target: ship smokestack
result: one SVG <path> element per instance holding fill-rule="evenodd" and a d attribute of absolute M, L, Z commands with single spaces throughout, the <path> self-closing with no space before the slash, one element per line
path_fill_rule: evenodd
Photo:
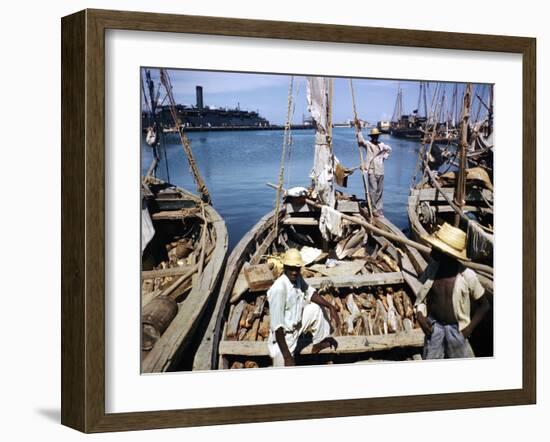
<path fill-rule="evenodd" d="M 203 109 L 203 90 L 202 86 L 196 86 L 196 107 L 199 109 Z"/>

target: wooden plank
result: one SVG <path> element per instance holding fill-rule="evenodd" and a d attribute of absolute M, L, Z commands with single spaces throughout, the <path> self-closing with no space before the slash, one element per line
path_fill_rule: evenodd
<path fill-rule="evenodd" d="M 241 300 L 237 305 L 233 307 L 228 323 L 227 332 L 227 337 L 235 337 L 239 327 L 239 323 L 246 304 L 245 300 Z"/>
<path fill-rule="evenodd" d="M 359 213 L 359 205 L 357 201 L 341 200 L 340 199 L 337 203 L 337 210 L 344 213 Z"/>
<path fill-rule="evenodd" d="M 186 273 L 190 270 L 192 266 L 184 265 L 172 268 L 143 271 L 141 273 L 141 280 L 153 279 L 161 277 L 177 276 L 182 275 Z"/>
<path fill-rule="evenodd" d="M 434 207 L 436 213 L 453 213 L 456 211 L 449 205 L 436 205 L 432 206 Z M 475 212 L 480 211 L 483 209 L 482 208 L 475 206 L 469 205 L 467 205 L 463 207 L 463 211 L 466 212 Z"/>
<path fill-rule="evenodd" d="M 162 211 L 152 214 L 152 220 L 177 220 L 191 216 L 195 217 L 200 218 L 200 214 L 193 211 L 183 210 L 176 210 L 172 211 Z"/>
<path fill-rule="evenodd" d="M 337 336 L 333 338 L 339 343 L 336 351 L 332 348 L 322 350 L 321 353 L 342 354 L 361 353 L 388 350 L 396 348 L 413 347 L 422 347 L 424 342 L 424 334 L 421 329 L 415 329 L 410 332 L 403 332 L 384 335 L 358 336 Z M 219 347 L 219 352 L 223 355 L 256 356 L 265 356 L 269 355 L 266 341 L 231 341 L 221 340 Z M 300 354 L 311 354 L 312 345 L 310 344 L 301 351 Z"/>
<path fill-rule="evenodd" d="M 288 202 L 286 203 L 285 204 L 285 209 L 286 213 L 290 214 L 291 213 L 299 213 L 297 212 L 304 213 L 310 212 L 312 211 L 309 206 L 305 203 L 302 205 L 297 204 L 293 204 L 289 202 Z"/>
<path fill-rule="evenodd" d="M 314 218 L 306 217 L 288 217 L 283 220 L 283 224 L 286 225 L 310 226 L 317 226 L 319 223 L 318 219 Z"/>
<path fill-rule="evenodd" d="M 267 253 L 269 248 L 275 240 L 277 232 L 273 229 L 268 233 L 263 241 L 260 246 L 256 248 L 250 261 L 250 265 L 255 265 L 259 263 L 263 255 Z"/>
<path fill-rule="evenodd" d="M 197 207 L 197 203 L 192 200 L 177 198 L 163 198 L 159 197 L 154 201 L 159 211 L 174 211 L 184 209 L 189 209 Z"/>
<path fill-rule="evenodd" d="M 249 291 L 254 292 L 268 290 L 274 282 L 274 278 L 273 273 L 267 263 L 261 264 L 251 265 L 245 268 L 244 269 L 244 274 L 248 284 Z"/>
<path fill-rule="evenodd" d="M 354 260 L 350 261 L 344 261 L 333 267 L 328 267 L 323 264 L 315 264 L 308 267 L 310 269 L 322 275 L 327 277 L 344 276 L 349 275 L 349 276 L 358 274 L 365 265 L 365 260 Z"/>
<path fill-rule="evenodd" d="M 214 293 L 214 288 L 218 283 L 225 260 L 228 244 L 227 230 L 225 224 L 217 212 L 211 206 L 205 205 L 206 216 L 214 230 L 216 240 L 213 251 L 209 252 L 209 259 L 202 273 L 192 282 L 192 289 L 180 306 L 176 317 L 142 363 L 142 372 L 148 373 L 168 371 L 179 363 L 198 325 L 200 319 L 205 310 L 208 301 Z"/>
<path fill-rule="evenodd" d="M 404 282 L 402 272 L 389 272 L 384 273 L 361 275 L 351 275 L 341 276 L 323 277 L 305 278 L 305 281 L 311 286 L 315 288 L 319 288 L 323 282 L 327 282 L 329 281 L 333 283 L 335 287 L 358 287 L 378 285 L 400 284 Z"/>
<path fill-rule="evenodd" d="M 420 201 L 437 201 L 446 202 L 445 197 L 437 189 L 433 188 L 426 188 L 424 189 L 419 189 L 418 196 Z M 470 190 L 466 194 L 466 201 L 476 202 L 480 202 L 485 203 L 478 190 L 474 191 Z M 484 197 L 489 201 L 493 201 L 493 192 L 487 189 L 483 189 L 482 192 Z M 443 192 L 452 199 L 454 199 L 454 188 L 442 188 Z"/>

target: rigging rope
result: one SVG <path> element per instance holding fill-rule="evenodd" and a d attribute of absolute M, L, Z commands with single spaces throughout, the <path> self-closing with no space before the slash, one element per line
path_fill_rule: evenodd
<path fill-rule="evenodd" d="M 161 134 L 162 140 L 161 144 L 164 155 L 165 162 L 166 174 L 167 182 L 170 183 L 170 177 L 168 160 L 166 146 L 165 139 L 165 135 L 162 129 L 162 128 L 157 129 L 159 130 Z"/>
<path fill-rule="evenodd" d="M 294 76 L 290 77 L 289 87 L 287 109 L 287 117 L 284 130 L 280 169 L 276 195 L 275 220 L 275 231 L 277 235 L 278 230 L 278 226 L 279 216 L 281 201 L 281 193 L 283 185 L 284 173 L 284 168 L 286 149 L 288 143 L 289 143 L 292 108 L 292 94 L 293 88 Z"/>
<path fill-rule="evenodd" d="M 208 204 L 211 204 L 211 198 L 207 188 L 203 180 L 193 157 L 189 139 L 187 137 L 184 132 L 180 121 L 177 115 L 176 106 L 172 91 L 172 86 L 167 71 L 164 69 L 160 69 L 161 82 L 165 87 L 170 104 L 169 108 L 175 125 L 177 129 L 184 150 L 186 154 L 190 170 L 195 181 L 198 191 L 201 196 L 202 201 Z"/>
<path fill-rule="evenodd" d="M 434 121 L 432 130 L 430 138 L 429 148 L 427 148 L 428 142 L 428 138 L 425 136 L 423 137 L 415 170 L 415 172 L 412 177 L 411 188 L 416 184 L 417 177 L 421 169 L 427 163 L 426 158 L 429 158 L 431 151 L 432 146 L 435 138 L 435 134 L 437 129 L 437 121 Z M 430 114 L 426 122 L 426 133 L 428 133 L 428 126 L 432 118 L 437 112 L 437 107 L 435 110 L 433 106 L 438 103 L 436 100 L 436 96 L 438 96 L 440 91 L 440 83 L 438 83 L 434 92 L 432 99 L 432 106 L 430 109 Z"/>
<path fill-rule="evenodd" d="M 372 206 L 368 186 L 365 175 L 365 173 L 368 173 L 368 168 L 366 171 L 364 162 L 362 149 L 359 143 L 359 138 L 360 130 L 358 116 L 356 107 L 355 96 L 352 80 L 353 79 L 349 79 L 352 99 L 352 104 L 354 116 L 354 124 L 356 131 L 356 136 L 357 144 L 359 151 L 360 163 L 361 175 L 365 194 L 365 198 L 367 201 L 369 212 L 371 219 L 373 215 Z"/>
<path fill-rule="evenodd" d="M 288 153 L 287 160 L 287 187 L 291 186 L 290 185 L 290 174 L 291 156 L 293 141 L 292 132 L 290 132 L 289 137 Z M 294 116 L 295 112 L 295 105 L 297 101 L 300 89 L 300 84 L 298 81 L 296 88 L 296 90 L 293 103 L 292 105 L 292 109 L 290 121 L 293 121 Z"/>

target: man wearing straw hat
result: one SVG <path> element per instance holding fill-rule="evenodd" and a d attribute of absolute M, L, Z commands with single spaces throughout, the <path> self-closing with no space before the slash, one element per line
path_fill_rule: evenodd
<path fill-rule="evenodd" d="M 330 325 L 323 312 L 322 306 L 327 310 L 338 328 L 340 324 L 337 308 L 325 300 L 311 287 L 304 280 L 301 275 L 301 270 L 304 264 L 299 249 L 289 249 L 283 256 L 282 262 L 284 266 L 283 273 L 273 284 L 267 293 L 270 313 L 270 330 L 268 338 L 268 350 L 274 366 L 295 366 L 294 355 L 300 335 L 311 332 L 313 345 L 312 353 L 317 353 L 324 348 L 331 347 L 337 348 L 337 342 L 330 336 Z"/>
<path fill-rule="evenodd" d="M 384 176 L 384 161 L 388 159 L 392 149 L 390 146 L 379 141 L 379 136 L 381 133 L 378 128 L 374 127 L 369 133 L 370 141 L 366 141 L 360 131 L 358 134 L 358 144 L 366 149 L 366 162 L 365 166 L 368 174 L 368 181 L 370 197 L 373 205 L 373 216 L 383 216 L 383 198 Z"/>
<path fill-rule="evenodd" d="M 463 231 L 445 223 L 433 234 L 422 238 L 432 246 L 431 260 L 423 275 L 424 283 L 417 296 L 415 307 L 418 321 L 425 334 L 423 354 L 424 359 L 458 358 L 475 357 L 468 339 L 490 308 L 482 287 L 474 271 L 463 266 L 460 261 L 469 261 L 466 252 L 466 235 Z M 472 318 L 470 314 L 471 299 L 478 305 Z"/>

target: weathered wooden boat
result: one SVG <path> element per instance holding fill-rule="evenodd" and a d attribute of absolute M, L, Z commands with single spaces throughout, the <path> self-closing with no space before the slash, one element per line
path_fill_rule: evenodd
<path fill-rule="evenodd" d="M 192 365 L 194 350 L 200 329 L 199 323 L 217 292 L 217 287 L 222 275 L 228 247 L 227 229 L 223 220 L 210 203 L 210 196 L 193 158 L 189 141 L 181 129 L 179 121 L 174 119 L 200 197 L 184 189 L 171 184 L 154 176 L 159 162 L 158 148 L 160 140 L 156 139 L 150 144 L 153 154 L 153 160 L 142 182 L 142 264 L 141 279 L 142 283 L 141 306 L 142 311 L 141 356 L 141 369 L 143 373 L 152 373 L 179 370 Z M 165 87 L 172 109 L 175 105 L 167 73 L 161 69 L 161 80 Z M 151 86 L 151 102 L 156 97 Z"/>
<path fill-rule="evenodd" d="M 467 187 L 460 225 L 468 234 L 468 255 L 474 262 L 466 264 L 478 272 L 485 287 L 492 289 L 493 245 L 493 191 L 473 183 Z M 425 179 L 409 192 L 407 211 L 411 235 L 416 241 L 427 244 L 423 239 L 426 235 L 432 234 L 438 226 L 446 222 L 453 224 L 456 212 L 454 202 L 455 188 L 446 186 L 436 187 L 430 184 L 429 179 Z"/>
<path fill-rule="evenodd" d="M 203 203 L 198 197 L 183 189 L 150 176 L 143 181 L 144 209 L 150 218 L 154 234 L 142 253 L 142 372 L 147 373 L 175 370 L 185 363 L 184 359 L 194 356 L 186 352 L 193 340 L 199 322 L 208 304 L 217 293 L 216 289 L 222 275 L 228 246 L 227 230 L 224 221 L 211 205 Z"/>
<path fill-rule="evenodd" d="M 266 367 L 272 365 L 268 354 L 269 312 L 266 291 L 282 271 L 280 256 L 291 247 L 299 249 L 306 264 L 301 273 L 310 286 L 319 289 L 327 301 L 337 305 L 340 310 L 342 327 L 332 323 L 332 335 L 338 343 L 338 349 L 325 349 L 314 355 L 308 342 L 299 343 L 298 363 L 305 364 L 358 362 L 373 359 L 399 359 L 418 358 L 424 336 L 415 319 L 413 310 L 414 294 L 418 288 L 418 276 L 427 264 L 419 253 L 405 245 L 409 240 L 385 218 L 371 218 L 368 204 L 363 200 L 337 192 L 321 184 L 332 181 L 330 175 L 326 181 L 314 179 L 313 188 L 287 193 L 282 206 L 267 214 L 242 238 L 229 257 L 213 316 L 208 327 L 211 338 L 203 343 L 201 363 L 193 369 L 218 369 Z M 318 79 L 309 79 L 310 106 L 317 131 L 313 174 L 316 178 L 326 171 L 324 164 L 335 164 L 329 144 L 330 137 L 327 98 L 331 96 L 330 89 Z M 342 234 L 328 236 L 322 233 L 323 212 L 329 204 L 342 219 L 344 227 Z M 282 189 L 280 180 L 277 189 Z"/>
<path fill-rule="evenodd" d="M 481 167 L 468 168 L 469 161 L 467 147 L 470 142 L 467 138 L 467 120 L 470 88 L 465 95 L 464 116 L 461 131 L 461 144 L 456 153 L 458 171 L 439 174 L 430 168 L 428 161 L 432 145 L 427 149 L 421 149 L 419 163 L 424 165 L 423 175 L 419 182 L 412 187 L 409 194 L 407 209 L 411 235 L 417 241 L 424 242 L 423 237 L 435 232 L 439 225 L 445 222 L 461 228 L 467 233 L 467 255 L 473 261 L 463 263 L 477 272 L 483 285 L 492 294 L 493 264 L 493 186 L 491 176 L 487 170 Z M 445 164 L 438 169 L 446 169 Z"/>
<path fill-rule="evenodd" d="M 272 262 L 290 247 L 301 249 L 302 256 L 310 256 L 302 273 L 308 284 L 317 289 L 330 283 L 336 289 L 323 297 L 340 308 L 342 327 L 338 329 L 332 324 L 334 336 L 338 343 L 338 349 L 327 349 L 316 355 L 311 355 L 311 344 L 300 350 L 300 363 L 306 364 L 356 362 L 371 359 L 404 359 L 417 357 L 423 344 L 423 333 L 418 327 L 412 309 L 418 274 L 427 264 L 414 249 L 399 248 L 383 236 L 368 233 L 362 226 L 350 223 L 350 233 L 336 244 L 323 243 L 319 228 L 320 210 L 306 203 L 297 211 L 288 202 L 286 208 L 279 213 L 280 230 L 275 234 L 275 213 L 271 212 L 262 218 L 237 245 L 229 257 L 216 308 L 217 321 L 210 324 L 213 329 L 213 348 L 211 365 L 214 369 L 264 367 L 271 365 L 266 341 L 269 330 L 269 306 L 266 300 L 266 289 L 252 290 L 247 283 L 246 272 Z M 354 218 L 363 218 L 359 201 L 340 199 L 336 209 Z M 386 219 L 378 218 L 375 226 L 391 234 L 405 238 L 403 234 Z M 273 280 L 280 270 L 273 269 Z"/>

